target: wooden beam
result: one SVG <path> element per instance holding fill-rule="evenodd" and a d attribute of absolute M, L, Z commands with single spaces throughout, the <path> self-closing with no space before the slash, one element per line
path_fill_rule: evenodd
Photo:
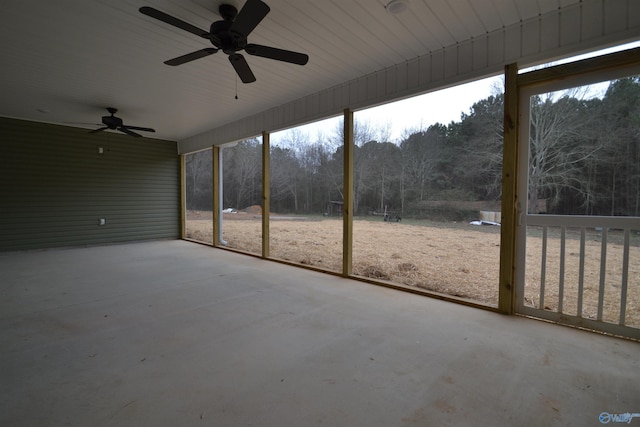
<path fill-rule="evenodd" d="M 213 247 L 221 247 L 220 236 L 221 232 L 220 225 L 220 214 L 221 216 L 220 197 L 221 193 L 220 182 L 221 165 L 220 158 L 220 147 L 214 145 L 212 148 L 212 191 L 213 241 Z"/>
<path fill-rule="evenodd" d="M 181 154 L 180 157 L 180 222 L 180 238 L 185 240 L 186 236 L 186 161 L 185 154 Z"/>
<path fill-rule="evenodd" d="M 262 258 L 269 258 L 270 238 L 269 226 L 270 222 L 270 134 L 264 130 L 262 133 L 262 213 Z"/>
<path fill-rule="evenodd" d="M 498 308 L 501 313 L 510 314 L 514 313 L 515 293 L 516 241 L 517 231 L 518 199 L 517 189 L 519 140 L 518 142 L 518 108 L 517 63 L 505 66 L 504 122 L 503 161 L 502 176 L 501 233 L 499 281 L 499 295 Z"/>
<path fill-rule="evenodd" d="M 637 67 L 639 63 L 640 53 L 640 47 L 609 54 L 541 69 L 521 74 L 517 76 L 518 86 L 534 86 L 556 81 L 561 81 L 570 76 L 573 77 L 604 72 L 617 74 L 620 78 L 618 71 L 622 69 Z M 636 70 L 632 70 L 631 75 L 636 74 Z"/>
<path fill-rule="evenodd" d="M 354 145 L 354 123 L 353 112 L 348 109 L 344 109 L 344 138 L 343 193 L 343 261 L 342 270 L 345 277 L 351 276 L 352 272 L 353 226 L 353 167 Z"/>

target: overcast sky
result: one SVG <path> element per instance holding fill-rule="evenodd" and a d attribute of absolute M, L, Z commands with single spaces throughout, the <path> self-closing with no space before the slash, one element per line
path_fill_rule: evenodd
<path fill-rule="evenodd" d="M 354 115 L 354 121 L 368 122 L 371 127 L 389 128 L 391 141 L 399 142 L 405 130 L 411 129 L 426 128 L 436 123 L 448 124 L 452 121 L 459 121 L 462 113 L 468 113 L 474 103 L 489 96 L 493 93 L 495 83 L 502 85 L 502 75 L 434 92 L 364 110 L 356 111 Z M 309 136 L 311 141 L 315 141 L 319 133 L 330 136 L 341 121 L 342 116 L 298 127 L 297 129 Z M 286 137 L 287 130 L 273 133 L 271 139 L 276 146 L 281 139 Z"/>
<path fill-rule="evenodd" d="M 486 98 L 493 94 L 495 90 L 494 86 L 498 84 L 502 92 L 502 76 L 497 76 L 422 95 L 353 113 L 356 120 L 368 121 L 372 124 L 380 124 L 391 123 L 391 141 L 397 141 L 402 137 L 404 130 L 411 129 L 427 128 L 435 123 L 448 124 L 453 121 L 459 121 L 462 113 L 469 113 L 471 106 L 476 102 Z"/>

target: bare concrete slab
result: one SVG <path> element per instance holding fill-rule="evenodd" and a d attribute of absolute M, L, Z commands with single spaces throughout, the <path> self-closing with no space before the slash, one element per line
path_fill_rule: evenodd
<path fill-rule="evenodd" d="M 461 426 L 598 426 L 600 414 L 640 413 L 640 344 L 519 317 L 510 317 L 181 241 L 166 241 L 97 247 L 0 254 L 0 426 L 142 426 Z M 630 423 L 640 425 L 640 417 Z"/>

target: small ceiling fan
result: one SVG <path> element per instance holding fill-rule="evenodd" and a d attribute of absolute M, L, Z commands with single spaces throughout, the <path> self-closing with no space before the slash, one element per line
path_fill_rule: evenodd
<path fill-rule="evenodd" d="M 270 11 L 269 6 L 260 0 L 247 0 L 239 13 L 233 5 L 223 4 L 219 5 L 219 12 L 223 19 L 212 23 L 208 32 L 156 9 L 146 6 L 139 9 L 141 13 L 181 29 L 208 40 L 213 44 L 214 48 L 206 48 L 165 61 L 167 65 L 176 66 L 211 55 L 221 50 L 228 55 L 229 60 L 243 83 L 249 83 L 257 81 L 243 54 L 237 53 L 243 50 L 250 55 L 258 56 L 299 65 L 305 65 L 309 58 L 306 54 L 255 44 L 248 43 L 247 39 L 249 35 Z"/>
<path fill-rule="evenodd" d="M 105 126 L 91 131 L 88 133 L 95 133 L 103 131 L 109 129 L 113 130 L 117 130 L 126 134 L 133 137 L 141 137 L 143 136 L 133 131 L 133 130 L 149 132 L 155 132 L 155 130 L 151 128 L 135 126 L 124 125 L 123 121 L 121 118 L 114 116 L 117 111 L 116 108 L 108 107 L 107 110 L 110 114 L 110 116 L 102 116 L 102 124 Z"/>

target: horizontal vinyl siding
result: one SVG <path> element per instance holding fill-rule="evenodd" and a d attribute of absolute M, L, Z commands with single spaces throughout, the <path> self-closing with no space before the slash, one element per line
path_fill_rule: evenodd
<path fill-rule="evenodd" d="M 0 251 L 111 243 L 128 241 L 179 237 L 179 160 L 175 142 L 144 138 L 134 138 L 109 132 L 89 135 L 85 129 L 0 118 L 0 143 L 2 151 L 0 163 Z M 106 218 L 106 225 L 99 226 L 99 218 Z M 103 147 L 104 153 L 98 155 L 98 147 Z"/>

